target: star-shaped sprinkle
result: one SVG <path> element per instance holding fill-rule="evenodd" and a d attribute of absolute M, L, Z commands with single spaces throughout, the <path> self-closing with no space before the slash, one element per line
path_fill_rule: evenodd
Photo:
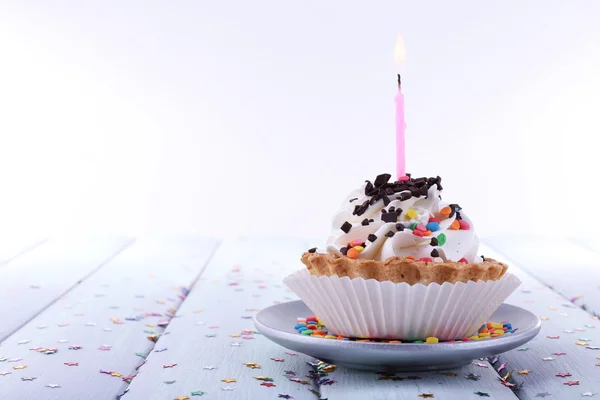
<path fill-rule="evenodd" d="M 230 383 L 237 382 L 237 380 L 232 378 L 227 378 L 220 380 L 225 383 Z"/>
<path fill-rule="evenodd" d="M 258 377 L 253 377 L 254 379 L 262 381 L 267 381 L 272 382 L 273 380 L 274 379 L 267 377 L 269 376 L 256 376 Z"/>
<path fill-rule="evenodd" d="M 447 376 L 451 377 L 455 377 L 458 375 L 454 372 L 450 372 L 452 371 L 448 372 L 445 372 L 444 375 Z"/>
<path fill-rule="evenodd" d="M 290 370 L 285 370 L 284 373 L 288 375 L 292 375 L 294 376 L 297 374 L 294 371 Z"/>
<path fill-rule="evenodd" d="M 465 375 L 466 379 L 467 379 L 475 381 L 478 381 L 480 378 L 482 376 L 474 373 L 468 373 Z"/>
<path fill-rule="evenodd" d="M 421 393 L 423 394 L 419 394 L 418 397 L 425 398 L 434 398 L 434 395 L 431 393 Z"/>
<path fill-rule="evenodd" d="M 574 333 L 574 330 L 569 329 L 565 329 L 563 332 L 571 334 L 572 333 Z"/>
<path fill-rule="evenodd" d="M 478 362 L 474 362 L 473 364 L 479 367 L 484 368 L 488 368 L 488 366 L 486 364 Z"/>
<path fill-rule="evenodd" d="M 200 391 L 193 391 L 192 393 L 191 391 L 191 396 L 202 396 L 207 393 L 206 392 Z"/>
<path fill-rule="evenodd" d="M 579 381 L 568 381 L 563 383 L 565 385 L 572 386 L 579 385 Z"/>
<path fill-rule="evenodd" d="M 77 362 L 64 362 L 64 365 L 71 366 L 79 366 L 79 363 Z"/>
<path fill-rule="evenodd" d="M 30 342 L 30 340 L 22 340 L 16 343 L 19 345 L 26 344 Z"/>
<path fill-rule="evenodd" d="M 110 351 L 111 349 L 111 347 L 106 345 L 103 345 L 101 346 L 97 349 L 104 351 Z"/>
<path fill-rule="evenodd" d="M 562 355 L 566 355 L 566 353 L 564 352 L 554 352 L 553 355 L 561 356 Z"/>
<path fill-rule="evenodd" d="M 206 366 L 202 368 L 205 370 L 213 370 L 217 368 L 216 366 Z"/>
<path fill-rule="evenodd" d="M 524 375 L 529 374 L 532 370 L 527 369 L 525 370 L 518 371 L 519 376 L 520 375 Z"/>
<path fill-rule="evenodd" d="M 52 388 L 59 388 L 62 386 L 58 384 L 48 384 L 44 386 L 47 386 L 45 387 Z"/>
<path fill-rule="evenodd" d="M 292 356 L 296 356 L 297 354 L 296 352 L 288 351 L 285 352 L 285 353 Z"/>
<path fill-rule="evenodd" d="M 503 370 L 504 368 L 505 370 L 505 368 L 508 363 L 502 363 L 498 369 L 497 368 L 497 372 L 499 372 Z"/>
<path fill-rule="evenodd" d="M 169 385 L 174 383 L 177 381 L 175 380 L 170 380 L 166 381 L 163 381 L 164 384 L 169 384 Z"/>
<path fill-rule="evenodd" d="M 578 341 L 574 344 L 581 346 L 586 346 L 589 344 L 586 342 L 582 341 Z"/>
<path fill-rule="evenodd" d="M 25 365 L 20 365 L 18 366 L 14 366 L 13 369 L 16 370 L 21 370 L 27 368 L 27 366 Z"/>
<path fill-rule="evenodd" d="M 552 361 L 555 359 L 552 357 L 545 357 L 541 359 L 544 361 Z"/>
<path fill-rule="evenodd" d="M 489 394 L 485 392 L 478 391 L 473 393 L 481 397 L 490 397 L 490 395 Z"/>
<path fill-rule="evenodd" d="M 4 357 L 0 357 L 0 362 L 4 362 L 8 360 L 8 358 Z"/>
<path fill-rule="evenodd" d="M 32 381 L 38 378 L 36 377 L 21 377 L 21 380 L 24 381 Z"/>
<path fill-rule="evenodd" d="M 226 391 L 232 391 L 236 389 L 236 387 L 232 386 L 229 387 L 225 386 L 221 386 L 221 390 Z"/>
<path fill-rule="evenodd" d="M 244 363 L 245 366 L 252 369 L 260 369 L 261 367 L 261 366 L 254 362 L 250 362 L 252 363 Z"/>
<path fill-rule="evenodd" d="M 289 380 L 295 382 L 305 385 L 310 385 L 310 382 L 305 380 L 302 380 L 298 378 L 289 378 Z"/>
<path fill-rule="evenodd" d="M 287 394 L 280 394 L 279 393 L 278 398 L 287 399 L 293 399 L 293 397 Z"/>
<path fill-rule="evenodd" d="M 548 339 L 558 339 L 561 337 L 559 336 L 547 336 Z"/>
<path fill-rule="evenodd" d="M 585 348 L 592 350 L 600 350 L 600 347 L 596 346 L 588 346 Z"/>
<path fill-rule="evenodd" d="M 109 374 L 110 376 L 111 372 L 112 371 L 107 370 L 104 370 L 100 369 L 99 372 L 103 374 Z"/>
<path fill-rule="evenodd" d="M 188 396 L 181 396 L 174 398 L 174 400 L 190 400 L 190 397 Z"/>
<path fill-rule="evenodd" d="M 568 377 L 573 376 L 570 373 L 566 372 L 562 372 L 555 374 L 555 376 L 560 377 Z"/>
<path fill-rule="evenodd" d="M 508 381 L 507 378 L 499 378 L 499 379 L 504 386 L 511 388 L 511 387 L 515 387 L 516 385 Z"/>
<path fill-rule="evenodd" d="M 154 350 L 154 352 L 162 352 L 167 350 L 167 348 L 161 348 Z"/>
<path fill-rule="evenodd" d="M 114 371 L 113 371 L 109 373 L 111 374 L 110 375 L 114 377 L 122 377 L 122 374 Z"/>
<path fill-rule="evenodd" d="M 260 386 L 271 387 L 276 387 L 276 385 L 271 382 L 261 382 Z"/>
<path fill-rule="evenodd" d="M 517 349 L 517 351 L 526 351 L 530 348 L 526 347 L 522 347 L 522 348 Z"/>
<path fill-rule="evenodd" d="M 0 371 L 0 376 L 5 376 L 13 373 L 9 371 Z"/>
<path fill-rule="evenodd" d="M 271 357 L 271 361 L 272 360 L 276 362 L 284 362 L 284 359 L 283 358 Z"/>
<path fill-rule="evenodd" d="M 551 395 L 549 394 L 551 393 L 545 392 L 539 392 L 541 393 L 537 393 L 535 397 L 538 397 L 543 398 Z"/>
<path fill-rule="evenodd" d="M 543 317 L 538 317 L 541 319 L 539 320 L 545 321 L 550 319 L 547 317 L 541 316 Z"/>
<path fill-rule="evenodd" d="M 17 358 L 13 359 L 8 359 L 9 364 L 11 362 L 18 362 L 22 360 L 22 358 Z"/>
<path fill-rule="evenodd" d="M 73 345 L 68 347 L 70 348 L 68 349 L 73 350 L 79 350 L 83 347 L 79 345 Z"/>
<path fill-rule="evenodd" d="M 216 334 L 206 334 L 205 337 L 209 338 L 213 338 L 216 337 Z"/>
<path fill-rule="evenodd" d="M 581 393 L 581 397 L 592 397 L 596 395 L 598 393 L 588 392 L 583 392 L 585 393 Z"/>
<path fill-rule="evenodd" d="M 178 365 L 175 363 L 172 364 L 165 364 L 164 363 L 163 368 L 167 369 L 165 368 L 172 368 Z"/>
<path fill-rule="evenodd" d="M 233 338 L 237 338 L 241 337 L 241 334 L 229 334 L 229 336 Z"/>
<path fill-rule="evenodd" d="M 240 342 L 231 342 L 230 345 L 236 347 L 242 346 L 242 343 Z"/>

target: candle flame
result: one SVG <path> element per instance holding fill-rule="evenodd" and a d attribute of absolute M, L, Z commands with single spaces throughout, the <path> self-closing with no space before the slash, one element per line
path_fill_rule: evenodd
<path fill-rule="evenodd" d="M 398 36 L 396 42 L 395 46 L 394 59 L 396 64 L 398 65 L 402 65 L 405 63 L 406 59 L 406 52 L 405 47 L 404 40 L 402 36 Z"/>

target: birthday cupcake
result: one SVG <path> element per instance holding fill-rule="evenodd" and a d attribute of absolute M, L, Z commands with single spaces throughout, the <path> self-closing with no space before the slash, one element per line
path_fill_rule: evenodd
<path fill-rule="evenodd" d="M 435 336 L 441 340 L 460 339 L 476 331 L 521 283 L 516 277 L 507 272 L 507 264 L 477 255 L 479 242 L 473 228 L 473 224 L 458 204 L 446 203 L 442 200 L 441 178 L 413 178 L 409 175 L 396 182 L 390 182 L 391 174 L 381 174 L 373 182 L 367 181 L 357 190 L 350 193 L 333 219 L 333 231 L 322 251 L 311 249 L 302 255 L 302 261 L 307 267 L 284 279 L 285 284 L 299 296 L 333 333 L 349 337 L 417 340 Z"/>

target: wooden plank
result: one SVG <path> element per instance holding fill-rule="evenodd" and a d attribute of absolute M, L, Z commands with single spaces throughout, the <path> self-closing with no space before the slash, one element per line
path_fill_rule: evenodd
<path fill-rule="evenodd" d="M 47 239 L 39 238 L 30 238 L 10 237 L 2 236 L 0 239 L 0 267 L 7 264 L 13 260 L 31 251 L 45 243 Z"/>
<path fill-rule="evenodd" d="M 209 399 L 277 399 L 279 394 L 292 396 L 296 400 L 317 398 L 309 390 L 318 387 L 291 381 L 289 377 L 308 381 L 307 375 L 310 368 L 307 364 L 311 359 L 303 354 L 290 354 L 283 348 L 254 332 L 252 318 L 258 309 L 266 307 L 276 302 L 296 299 L 281 283 L 282 278 L 303 265 L 299 262 L 300 254 L 308 248 L 303 240 L 265 238 L 228 241 L 221 246 L 198 282 L 168 327 L 168 334 L 162 335 L 155 348 L 167 350 L 160 352 L 152 352 L 129 388 L 129 392 L 126 398 L 156 400 L 172 399 L 181 396 L 188 396 L 193 399 L 192 392 L 204 392 Z M 253 378 L 263 376 L 272 378 L 273 382 L 260 381 Z M 250 368 L 243 363 L 256 363 L 261 368 Z M 163 368 L 170 364 L 178 364 L 171 368 Z M 234 378 L 236 382 L 221 382 Z M 268 387 L 272 383 L 276 387 Z"/>
<path fill-rule="evenodd" d="M 590 312 L 600 316 L 600 283 L 595 279 L 588 279 L 597 276 L 600 272 L 600 254 L 592 249 L 595 245 L 592 240 L 581 240 L 577 242 L 564 238 L 551 238 L 532 236 L 514 236 L 508 237 L 500 236 L 488 239 L 486 243 L 492 248 L 500 252 L 514 262 L 541 282 L 551 287 L 555 291 L 570 299 Z"/>
<path fill-rule="evenodd" d="M 0 322 L 0 342 L 55 301 L 67 291 L 132 243 L 133 239 L 114 237 L 112 238 L 66 239 L 54 239 L 32 251 L 22 255 L 0 269 Z"/>
<path fill-rule="evenodd" d="M 11 363 L 9 359 L 0 363 L 0 371 L 13 372 L 0 378 L 0 392 L 3 398 L 12 399 L 25 398 L 50 400 L 113 399 L 124 391 L 128 384 L 122 378 L 135 374 L 135 368 L 141 364 L 155 343 L 147 338 L 161 333 L 160 321 L 169 321 L 168 314 L 175 311 L 184 297 L 183 288 L 191 286 L 203 269 L 217 245 L 217 240 L 204 238 L 140 240 L 120 254 L 6 340 L 0 350 L 4 357 L 23 360 Z M 37 347 L 59 349 L 56 354 L 46 354 L 31 350 Z M 27 365 L 24 370 L 13 370 L 17 365 Z M 33 376 L 33 381 L 21 380 Z M 61 385 L 54 389 L 46 385 Z"/>
<path fill-rule="evenodd" d="M 550 393 L 549 399 L 577 399 L 584 393 L 600 393 L 600 382 L 597 377 L 600 370 L 600 337 L 600 328 L 598 320 L 559 295 L 520 268 L 521 264 L 484 245 L 481 249 L 481 254 L 509 263 L 511 272 L 517 274 L 524 284 L 506 302 L 528 309 L 542 318 L 542 332 L 534 339 L 520 350 L 514 350 L 501 355 L 501 362 L 508 362 L 506 370 L 520 371 L 531 370 L 528 374 L 516 375 L 515 380 L 522 382 L 523 386 L 519 393 L 520 399 L 539 399 L 545 393 Z M 578 381 L 579 385 L 569 386 L 564 384 L 570 381 Z M 572 374 L 566 378 L 555 375 L 562 372 Z M 564 275 L 570 274 L 571 264 L 568 270 L 562 265 Z M 508 251 L 514 252 L 514 248 L 510 247 Z M 536 257 L 536 252 L 532 252 L 532 257 Z M 581 282 L 586 278 L 580 277 Z"/>

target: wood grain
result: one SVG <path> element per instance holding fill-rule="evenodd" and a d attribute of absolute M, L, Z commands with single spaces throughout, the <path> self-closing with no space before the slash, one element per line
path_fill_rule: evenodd
<path fill-rule="evenodd" d="M 40 238 L 15 238 L 2 236 L 0 239 L 0 267 L 31 251 L 45 243 L 48 239 Z"/>
<path fill-rule="evenodd" d="M 481 253 L 510 264 L 510 271 L 518 276 L 523 282 L 521 288 L 511 295 L 507 302 L 529 310 L 542 318 L 542 330 L 536 338 L 519 350 L 514 350 L 501 355 L 501 362 L 508 362 L 506 370 L 520 371 L 531 370 L 528 374 L 514 376 L 516 380 L 523 382 L 523 388 L 518 392 L 521 399 L 539 399 L 538 393 L 551 393 L 550 399 L 577 399 L 585 392 L 600 393 L 600 382 L 598 378 L 600 366 L 596 366 L 600 361 L 600 347 L 594 350 L 588 347 L 600 346 L 600 325 L 597 320 L 556 293 L 520 268 L 522 263 L 511 262 L 511 252 L 515 248 L 507 247 L 506 253 L 510 258 L 489 248 L 482 246 Z M 564 384 L 569 381 L 579 381 L 579 385 L 569 386 Z M 570 377 L 557 377 L 556 373 L 571 373 Z M 571 263 L 570 268 L 577 270 L 583 267 Z M 529 258 L 537 258 L 536 252 L 531 252 Z M 529 266 L 529 261 L 525 260 L 520 252 L 522 261 Z"/>
<path fill-rule="evenodd" d="M 592 248 L 597 247 L 590 238 L 576 241 L 567 238 L 530 236 L 499 236 L 488 239 L 486 243 L 492 248 L 500 252 L 534 277 L 568 299 L 574 299 L 575 304 L 583 307 L 593 314 L 600 315 L 600 280 L 593 278 L 598 275 L 600 263 L 600 254 Z"/>
<path fill-rule="evenodd" d="M 128 397 L 134 399 L 161 400 L 184 396 L 190 396 L 192 392 L 205 391 L 207 399 L 277 399 L 279 394 L 292 396 L 296 400 L 306 399 L 315 400 L 315 395 L 308 390 L 317 389 L 316 385 L 290 381 L 289 376 L 308 381 L 307 374 L 310 368 L 306 363 L 313 360 L 303 354 L 287 354 L 286 350 L 256 333 L 243 334 L 243 330 L 255 331 L 252 319 L 257 310 L 277 302 L 295 299 L 280 282 L 282 277 L 302 266 L 299 260 L 301 253 L 307 249 L 305 241 L 291 239 L 261 238 L 226 242 L 220 247 L 199 281 L 179 310 L 177 318 L 172 321 L 168 328 L 168 334 L 161 337 L 156 347 L 168 349 L 162 352 L 152 352 L 129 388 Z M 261 376 L 272 378 L 275 387 L 260 386 L 272 383 L 254 379 Z M 261 368 L 250 368 L 243 363 L 256 363 Z M 172 362 L 178 365 L 172 368 L 162 368 Z M 237 382 L 225 383 L 223 379 L 235 379 Z"/>
<path fill-rule="evenodd" d="M 113 399 L 127 387 L 124 377 L 135 374 L 135 369 L 152 349 L 155 343 L 148 338 L 163 331 L 159 324 L 163 321 L 168 322 L 170 313 L 175 312 L 185 295 L 185 287 L 190 287 L 206 265 L 217 244 L 215 240 L 203 238 L 170 240 L 139 240 L 63 296 L 15 333 L 5 340 L 0 350 L 2 356 L 11 359 L 23 359 L 17 362 L 0 361 L 0 371 L 13 372 L 0 378 L 0 392 L 5 399 L 37 399 L 52 400 Z M 46 354 L 30 349 L 39 347 L 59 349 L 56 354 Z M 73 264 L 81 258 L 67 251 L 73 258 L 63 257 L 61 263 Z M 85 247 L 80 249 L 87 254 L 99 254 L 99 249 Z M 59 266 L 46 263 L 40 266 L 59 268 Z M 47 384 L 58 384 L 61 388 L 49 388 Z M 14 370 L 17 365 L 25 365 L 26 369 Z M 28 377 L 34 377 L 34 381 L 21 381 Z"/>
<path fill-rule="evenodd" d="M 133 239 L 127 238 L 112 237 L 110 238 L 71 239 L 53 239 L 13 260 L 0 269 L 0 322 L 0 340 L 4 339 L 55 301 L 67 291 L 132 243 Z"/>

